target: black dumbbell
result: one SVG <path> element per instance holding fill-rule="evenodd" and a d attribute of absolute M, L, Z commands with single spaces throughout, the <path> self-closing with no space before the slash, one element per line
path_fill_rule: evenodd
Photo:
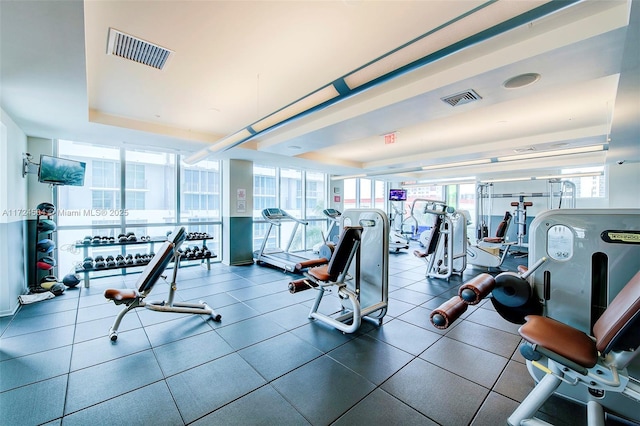
<path fill-rule="evenodd" d="M 94 267 L 94 261 L 92 257 L 86 257 L 83 262 L 82 265 L 84 269 L 93 269 Z"/>

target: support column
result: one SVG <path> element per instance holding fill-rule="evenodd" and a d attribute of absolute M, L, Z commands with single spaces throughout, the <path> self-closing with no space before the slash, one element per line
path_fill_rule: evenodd
<path fill-rule="evenodd" d="M 228 194 L 227 199 L 223 201 L 223 212 L 222 216 L 223 228 L 223 250 L 222 263 L 229 265 L 244 265 L 253 264 L 253 162 L 243 160 L 224 160 L 223 175 L 223 194 Z"/>

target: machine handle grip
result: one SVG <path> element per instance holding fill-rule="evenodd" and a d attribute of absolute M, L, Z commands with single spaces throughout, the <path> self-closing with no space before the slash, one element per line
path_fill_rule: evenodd
<path fill-rule="evenodd" d="M 537 269 L 548 260 L 547 257 L 542 257 L 533 265 L 526 271 L 521 275 L 521 279 L 526 279 Z"/>

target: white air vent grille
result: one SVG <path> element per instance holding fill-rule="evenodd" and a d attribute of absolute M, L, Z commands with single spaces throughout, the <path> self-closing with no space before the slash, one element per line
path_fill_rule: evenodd
<path fill-rule="evenodd" d="M 521 148 L 517 148 L 513 150 L 516 153 L 521 153 L 532 152 L 536 151 L 536 148 L 532 146 L 531 147 Z"/>
<path fill-rule="evenodd" d="M 107 54 L 117 56 L 161 70 L 164 66 L 169 58 L 171 51 L 162 47 L 148 42 L 138 38 L 121 32 L 110 27 L 108 37 Z"/>
<path fill-rule="evenodd" d="M 457 106 L 465 104 L 482 99 L 483 98 L 473 90 L 469 90 L 462 92 L 442 98 L 440 99 L 452 106 Z"/>

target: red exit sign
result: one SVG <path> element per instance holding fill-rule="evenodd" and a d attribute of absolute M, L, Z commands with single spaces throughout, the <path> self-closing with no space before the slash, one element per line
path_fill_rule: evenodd
<path fill-rule="evenodd" d="M 393 133 L 385 134 L 384 137 L 384 143 L 387 144 L 393 144 L 396 142 L 397 136 L 396 132 L 391 132 Z"/>

